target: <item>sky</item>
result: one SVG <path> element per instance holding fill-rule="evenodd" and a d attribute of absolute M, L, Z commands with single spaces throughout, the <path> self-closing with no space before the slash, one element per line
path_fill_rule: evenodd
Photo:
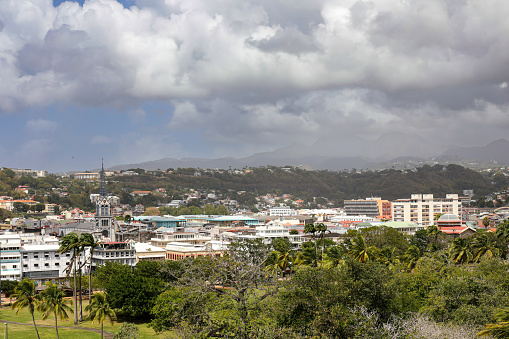
<path fill-rule="evenodd" d="M 103 156 L 107 166 L 166 158 L 245 156 L 297 143 L 309 146 L 318 145 L 325 139 L 333 145 L 360 137 L 374 141 L 381 136 L 397 132 L 418 136 L 433 144 L 478 146 L 500 138 L 508 138 L 509 72 L 509 2 L 505 0 L 378 0 L 374 1 L 312 0 L 128 0 L 119 2 L 110 0 L 59 1 L 43 0 L 0 0 L 0 125 L 3 141 L 0 145 L 0 167 L 45 169 L 51 172 L 98 168 Z"/>

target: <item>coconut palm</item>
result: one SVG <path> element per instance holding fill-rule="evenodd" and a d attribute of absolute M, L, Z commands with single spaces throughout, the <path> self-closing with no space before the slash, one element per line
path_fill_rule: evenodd
<path fill-rule="evenodd" d="M 390 269 L 393 269 L 395 265 L 400 263 L 400 261 L 397 257 L 396 252 L 396 248 L 394 247 L 384 247 L 379 253 L 378 258 L 377 256 L 377 261 L 385 265 Z"/>
<path fill-rule="evenodd" d="M 407 250 L 403 256 L 404 259 L 407 263 L 407 268 L 408 270 L 412 270 L 415 266 L 417 262 L 422 255 L 421 251 L 420 250 L 418 246 L 413 245 L 407 248 Z"/>
<path fill-rule="evenodd" d="M 472 244 L 472 249 L 474 253 L 475 257 L 474 258 L 474 262 L 478 262 L 481 257 L 490 258 L 495 257 L 499 255 L 499 249 L 497 248 L 495 243 L 491 241 L 490 236 L 486 233 L 482 233 L 477 236 L 474 240 Z"/>
<path fill-rule="evenodd" d="M 116 315 L 113 309 L 112 309 L 107 301 L 105 293 L 97 293 L 92 296 L 92 302 L 86 306 L 85 310 L 89 312 L 88 318 L 93 322 L 97 321 L 101 323 L 101 338 L 104 338 L 103 331 L 103 323 L 107 318 L 112 323 L 116 319 Z"/>
<path fill-rule="evenodd" d="M 62 320 L 69 318 L 68 313 L 73 311 L 66 303 L 64 299 L 65 293 L 60 290 L 58 285 L 51 282 L 47 282 L 45 290 L 41 292 L 41 302 L 39 308 L 43 313 L 42 317 L 44 321 L 52 312 L 55 318 L 55 326 L 57 337 L 57 339 L 59 338 L 58 325 L 58 317 Z"/>
<path fill-rule="evenodd" d="M 35 285 L 34 281 L 25 278 L 15 287 L 15 293 L 11 296 L 17 299 L 12 305 L 11 308 L 13 309 L 17 308 L 16 314 L 18 314 L 20 310 L 27 307 L 32 317 L 35 330 L 36 330 L 37 338 L 40 338 L 37 327 L 35 322 L 34 311 L 38 307 L 39 303 L 35 290 Z"/>
<path fill-rule="evenodd" d="M 456 264 L 468 263 L 473 259 L 473 255 L 470 242 L 467 238 L 458 238 L 453 241 L 449 250 L 450 255 Z"/>
<path fill-rule="evenodd" d="M 339 245 L 335 246 L 329 246 L 322 260 L 324 269 L 325 268 L 330 269 L 334 267 L 342 266 L 344 263 L 344 255 L 346 254 L 346 250 L 344 246 L 342 245 Z"/>
<path fill-rule="evenodd" d="M 315 243 L 315 258 L 317 255 L 317 241 L 316 234 L 318 231 L 313 223 L 309 223 L 305 225 L 304 229 L 304 233 L 309 234 L 311 234 L 311 236 Z"/>
<path fill-rule="evenodd" d="M 486 218 L 483 218 L 482 223 L 485 228 L 489 228 L 487 227 L 490 226 L 490 219 L 488 217 L 484 217 Z"/>
<path fill-rule="evenodd" d="M 77 234 L 73 232 L 62 237 L 60 241 L 60 247 L 57 252 L 59 253 L 72 252 L 72 256 L 66 269 L 68 277 L 73 271 L 73 286 L 74 308 L 74 324 L 77 325 L 78 323 L 77 297 L 76 275 L 77 275 L 77 260 L 79 249 L 81 246 L 80 240 Z"/>
<path fill-rule="evenodd" d="M 376 247 L 372 246 L 368 247 L 363 236 L 362 235 L 358 235 L 352 240 L 352 245 L 349 252 L 354 258 L 354 259 L 359 261 L 363 263 L 367 262 L 373 255 L 373 253 L 376 249 Z"/>
<path fill-rule="evenodd" d="M 317 223 L 314 227 L 316 232 L 318 233 L 322 243 L 322 248 L 321 259 L 323 260 L 325 244 L 324 240 L 325 234 L 326 233 L 328 229 L 326 225 L 322 223 Z"/>
<path fill-rule="evenodd" d="M 91 233 L 84 233 L 81 237 L 81 241 L 83 246 L 85 247 L 89 247 L 89 285 L 89 304 L 91 303 L 92 289 L 91 279 L 92 259 L 95 248 L 100 244 L 100 241 L 96 240 Z"/>
<path fill-rule="evenodd" d="M 496 339 L 509 338 L 509 309 L 505 309 L 497 312 L 494 316 L 497 322 L 494 324 L 487 324 L 484 329 L 476 334 L 481 337 L 488 336 Z"/>

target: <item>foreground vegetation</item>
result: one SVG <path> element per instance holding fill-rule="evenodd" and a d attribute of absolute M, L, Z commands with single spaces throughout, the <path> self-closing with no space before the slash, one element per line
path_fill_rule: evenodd
<path fill-rule="evenodd" d="M 320 224 L 307 224 L 305 230 L 312 238 L 296 251 L 286 238 L 275 239 L 268 247 L 260 240 L 246 240 L 233 242 L 225 256 L 159 262 L 141 261 L 134 267 L 111 262 L 99 268 L 92 281 L 95 288 L 105 292 L 94 294 L 91 307 L 85 300 L 85 311 L 91 310 L 92 319 L 84 313 L 85 322 L 79 322 L 79 326 L 99 328 L 114 332 L 119 329 L 116 322 L 108 323 L 107 318 L 140 324 L 140 338 L 150 330 L 165 338 L 407 338 L 474 338 L 481 335 L 503 338 L 507 337 L 509 313 L 509 265 L 508 261 L 509 222 L 500 224 L 496 233 L 479 231 L 473 237 L 452 239 L 433 226 L 410 237 L 388 227 L 372 227 L 349 233 L 343 243 L 327 240 L 327 229 Z M 52 315 L 44 300 L 53 294 L 50 289 L 36 297 L 35 318 L 37 324 L 41 324 L 39 311 Z M 18 297 L 14 305 L 20 305 L 23 282 L 15 290 Z M 25 314 L 23 322 L 30 323 L 33 319 Z M 69 323 L 59 317 L 58 324 Z"/>

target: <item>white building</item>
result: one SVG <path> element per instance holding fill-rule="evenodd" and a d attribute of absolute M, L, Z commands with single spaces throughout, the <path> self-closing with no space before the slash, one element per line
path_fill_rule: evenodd
<path fill-rule="evenodd" d="M 94 250 L 92 258 L 92 269 L 94 270 L 98 267 L 105 264 L 108 261 L 113 262 L 117 262 L 122 264 L 134 266 L 136 263 L 136 252 L 134 247 L 132 243 L 128 242 L 117 242 L 113 241 L 111 242 L 100 243 Z"/>
<path fill-rule="evenodd" d="M 296 211 L 292 209 L 288 206 L 284 205 L 279 205 L 281 206 L 274 207 L 269 210 L 269 215 L 272 216 L 290 216 L 295 215 L 298 213 Z"/>
<path fill-rule="evenodd" d="M 2 234 L 0 237 L 0 248 L 1 252 L 0 257 L 1 272 L 0 277 L 3 280 L 19 280 L 21 276 L 21 261 L 20 257 L 21 237 L 16 234 Z"/>
<path fill-rule="evenodd" d="M 22 245 L 20 252 L 22 260 L 21 278 L 27 278 L 43 283 L 46 281 L 54 280 L 66 277 L 66 268 L 70 263 L 72 254 L 70 252 L 62 253 L 57 253 L 60 246 L 57 244 L 45 244 L 41 245 Z"/>
<path fill-rule="evenodd" d="M 428 226 L 433 224 L 436 215 L 441 214 L 449 214 L 462 215 L 462 205 L 457 194 L 447 194 L 445 198 L 434 198 L 432 194 L 412 194 L 410 199 L 399 199 L 392 202 L 392 221 L 399 221 L 412 222 L 424 226 Z"/>

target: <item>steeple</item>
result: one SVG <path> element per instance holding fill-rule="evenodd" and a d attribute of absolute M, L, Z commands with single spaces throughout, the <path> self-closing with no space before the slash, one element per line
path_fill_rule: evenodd
<path fill-rule="evenodd" d="M 100 175 L 100 184 L 99 195 L 104 197 L 105 196 L 109 195 L 108 194 L 105 181 L 104 166 L 104 162 L 102 158 L 102 167 Z"/>

